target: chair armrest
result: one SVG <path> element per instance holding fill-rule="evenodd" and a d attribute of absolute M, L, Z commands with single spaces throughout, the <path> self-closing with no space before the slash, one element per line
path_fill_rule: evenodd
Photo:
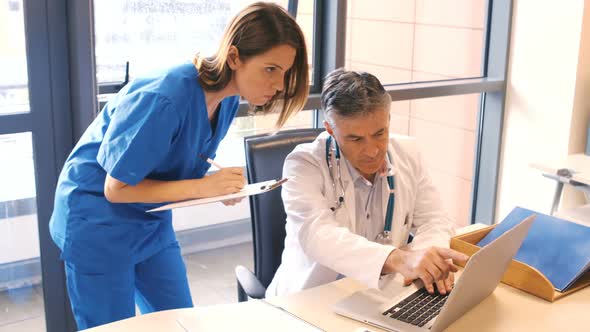
<path fill-rule="evenodd" d="M 248 297 L 256 299 L 263 299 L 265 296 L 266 289 L 253 273 L 249 270 L 243 266 L 239 265 L 235 267 L 235 272 L 238 283 L 241 286 Z"/>

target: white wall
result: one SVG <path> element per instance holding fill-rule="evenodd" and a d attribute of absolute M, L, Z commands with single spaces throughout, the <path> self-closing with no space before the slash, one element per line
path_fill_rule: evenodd
<path fill-rule="evenodd" d="M 578 64 L 572 121 L 572 125 L 570 134 L 569 153 L 580 153 L 585 151 L 589 125 L 590 127 L 590 1 L 585 0 L 583 19 L 582 25 L 578 60 Z M 562 206 L 566 208 L 579 205 L 586 202 L 584 195 L 579 191 L 566 187 L 564 193 Z"/>
<path fill-rule="evenodd" d="M 587 119 L 590 113 L 588 105 L 590 99 L 588 63 L 590 0 L 549 1 L 515 0 L 514 8 L 505 115 L 496 213 L 496 221 L 500 220 L 516 205 L 547 213 L 550 209 L 555 184 L 530 167 L 529 163 L 546 159 L 560 158 L 583 149 L 580 120 Z M 564 205 L 570 204 L 573 199 L 564 197 Z"/>

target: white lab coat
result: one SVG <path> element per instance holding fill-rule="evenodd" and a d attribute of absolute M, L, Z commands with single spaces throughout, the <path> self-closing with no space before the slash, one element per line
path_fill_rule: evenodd
<path fill-rule="evenodd" d="M 282 256 L 282 262 L 267 290 L 266 296 L 282 295 L 334 281 L 341 275 L 359 280 L 369 287 L 378 288 L 381 271 L 386 259 L 394 248 L 404 246 L 411 230 L 415 235 L 411 248 L 422 249 L 432 246 L 448 247 L 453 231 L 452 223 L 442 208 L 439 195 L 426 171 L 418 153 L 415 140 L 405 136 L 391 136 L 389 148 L 394 170 L 396 190 L 391 245 L 382 245 L 355 234 L 355 205 L 354 184 L 344 161 L 341 166 L 342 180 L 345 190 L 344 205 L 335 211 L 330 210 L 336 199 L 325 157 L 325 142 L 329 135 L 324 131 L 314 142 L 300 145 L 286 158 L 282 176 L 290 179 L 282 186 L 282 196 L 287 216 L 285 246 Z M 388 190 L 383 190 L 382 204 L 384 217 L 389 195 Z M 379 220 L 382 228 L 385 220 Z M 337 185 L 337 193 L 341 192 Z"/>

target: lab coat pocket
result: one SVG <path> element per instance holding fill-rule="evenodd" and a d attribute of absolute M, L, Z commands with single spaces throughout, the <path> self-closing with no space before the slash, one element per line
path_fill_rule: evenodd
<path fill-rule="evenodd" d="M 349 216 L 349 212 L 346 207 L 347 206 L 341 206 L 341 207 L 333 211 L 333 216 L 338 225 L 344 226 L 352 230 L 353 229 L 353 225 L 351 225 Z"/>

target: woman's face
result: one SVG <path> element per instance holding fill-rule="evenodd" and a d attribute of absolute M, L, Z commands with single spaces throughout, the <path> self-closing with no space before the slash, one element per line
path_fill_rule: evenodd
<path fill-rule="evenodd" d="M 259 55 L 251 57 L 244 61 L 240 60 L 235 53 L 228 58 L 228 64 L 234 73 L 233 82 L 237 90 L 239 95 L 253 105 L 257 106 L 261 106 L 269 102 L 272 97 L 279 91 L 284 90 L 284 80 L 285 74 L 292 66 L 295 59 L 296 49 L 288 45 L 279 45 Z"/>

